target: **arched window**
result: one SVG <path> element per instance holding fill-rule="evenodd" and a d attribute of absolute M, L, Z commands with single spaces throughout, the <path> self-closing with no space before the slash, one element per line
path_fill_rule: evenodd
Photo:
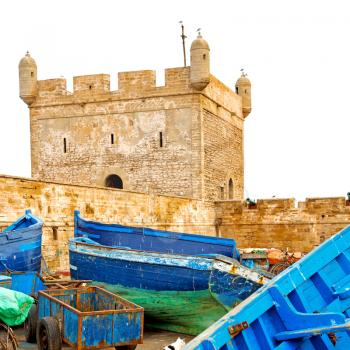
<path fill-rule="evenodd" d="M 233 181 L 230 177 L 228 185 L 228 189 L 229 199 L 233 199 Z"/>
<path fill-rule="evenodd" d="M 117 175 L 116 174 L 112 174 L 108 176 L 107 176 L 105 180 L 105 186 L 108 187 L 114 188 L 123 189 L 123 182 L 121 178 Z"/>

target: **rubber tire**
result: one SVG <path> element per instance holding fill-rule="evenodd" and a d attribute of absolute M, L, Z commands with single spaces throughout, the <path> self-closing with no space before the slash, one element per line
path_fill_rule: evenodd
<path fill-rule="evenodd" d="M 135 350 L 137 346 L 138 345 L 124 345 L 122 346 L 116 346 L 115 349 L 118 350 Z"/>
<path fill-rule="evenodd" d="M 58 322 L 54 317 L 44 317 L 38 322 L 37 326 L 36 335 L 38 350 L 43 350 L 47 347 L 47 350 L 61 350 L 62 346 L 62 342 L 60 330 Z M 47 338 L 44 345 L 42 338 L 45 334 L 46 332 Z"/>
<path fill-rule="evenodd" d="M 33 304 L 24 323 L 24 326 L 25 338 L 28 343 L 35 343 L 36 341 L 36 331 L 38 318 L 37 309 L 37 305 Z"/>

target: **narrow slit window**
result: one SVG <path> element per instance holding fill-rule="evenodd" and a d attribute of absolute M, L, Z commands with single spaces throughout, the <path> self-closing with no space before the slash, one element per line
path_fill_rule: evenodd
<path fill-rule="evenodd" d="M 63 149 L 64 153 L 67 153 L 67 142 L 65 137 L 63 140 Z"/>
<path fill-rule="evenodd" d="M 229 192 L 228 190 L 229 194 L 229 199 L 233 199 L 233 181 L 231 177 L 229 180 L 228 186 Z"/>
<path fill-rule="evenodd" d="M 111 134 L 111 144 L 114 144 L 114 134 Z"/>
<path fill-rule="evenodd" d="M 222 186 L 220 186 L 220 199 L 222 199 L 223 201 L 224 197 L 224 187 Z"/>
<path fill-rule="evenodd" d="M 236 89 L 236 94 L 239 94 L 239 90 L 237 86 Z"/>
<path fill-rule="evenodd" d="M 53 235 L 53 240 L 58 240 L 58 227 L 54 226 L 52 227 Z"/>
<path fill-rule="evenodd" d="M 161 131 L 159 134 L 159 141 L 160 143 L 159 142 L 160 147 L 163 147 L 163 134 Z"/>

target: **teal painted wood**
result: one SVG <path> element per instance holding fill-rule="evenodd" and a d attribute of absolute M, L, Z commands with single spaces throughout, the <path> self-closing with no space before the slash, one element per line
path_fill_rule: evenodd
<path fill-rule="evenodd" d="M 185 346 L 184 350 L 229 350 L 233 349 L 248 350 L 273 350 L 298 349 L 307 350 L 340 349 L 345 350 L 350 348 L 350 226 L 337 234 L 300 260 L 264 286 L 232 310 Z"/>
<path fill-rule="evenodd" d="M 81 217 L 79 211 L 75 210 L 74 215 L 74 229 L 75 237 L 86 237 L 91 239 L 102 245 L 120 247 L 127 247 L 131 249 L 179 254 L 200 255 L 220 254 L 237 259 L 239 258 L 239 253 L 237 249 L 235 240 L 227 238 L 223 238 L 201 235 L 159 230 L 143 227 L 136 227 L 113 224 L 105 224 L 98 222 L 87 220 Z"/>
<path fill-rule="evenodd" d="M 92 349 L 112 347 L 126 345 L 135 345 L 143 342 L 143 309 L 137 305 L 130 302 L 116 295 L 98 287 L 88 287 L 80 289 L 71 289 L 49 290 L 39 292 L 38 309 L 38 315 L 39 319 L 50 316 L 57 318 L 62 327 L 62 339 L 69 345 L 79 349 Z"/>
<path fill-rule="evenodd" d="M 16 271 L 39 271 L 41 264 L 41 257 L 42 223 L 40 219 L 31 214 L 31 210 L 26 210 L 25 215 L 20 218 L 14 223 L 8 227 L 2 232 L 0 232 L 0 272 L 9 270 Z"/>

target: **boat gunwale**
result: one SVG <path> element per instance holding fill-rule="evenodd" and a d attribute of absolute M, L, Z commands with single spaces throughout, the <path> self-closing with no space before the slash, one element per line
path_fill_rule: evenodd
<path fill-rule="evenodd" d="M 40 229 L 43 225 L 44 224 L 42 220 L 36 216 L 32 214 L 30 209 L 26 210 L 24 215 L 17 219 L 17 220 L 0 232 L 0 234 L 22 233 L 33 230 Z M 31 219 L 35 222 L 30 225 L 26 227 L 23 227 L 16 229 L 16 226 L 18 226 L 22 223 L 26 221 L 29 221 Z"/>
<path fill-rule="evenodd" d="M 228 263 L 228 262 L 220 258 L 222 257 L 233 260 L 235 262 L 239 263 L 237 260 L 220 254 L 213 254 L 213 257 L 206 256 L 176 253 L 165 253 L 154 251 L 145 250 L 141 250 L 129 248 L 110 246 L 103 245 L 96 242 L 96 244 L 84 242 L 76 242 L 74 238 L 69 239 L 69 244 L 75 244 L 84 245 L 95 248 L 101 248 L 109 250 L 114 250 L 126 252 L 141 253 L 149 255 L 158 255 L 167 256 L 173 258 L 177 258 L 185 257 L 193 259 L 210 260 L 208 261 L 217 260 Z"/>
<path fill-rule="evenodd" d="M 179 238 L 182 240 L 184 240 L 196 242 L 200 242 L 206 244 L 214 244 L 219 241 L 221 243 L 217 245 L 223 245 L 228 247 L 232 246 L 233 252 L 237 249 L 235 239 L 221 237 L 209 236 L 198 234 L 186 233 L 153 229 L 148 227 L 140 226 L 130 226 L 119 224 L 113 224 L 103 223 L 83 218 L 78 210 L 75 210 L 74 213 L 76 219 L 75 221 L 78 227 L 75 229 L 79 229 L 79 220 L 88 225 L 93 225 L 111 228 L 119 228 L 142 229 L 150 230 L 153 232 L 141 232 L 145 236 L 150 236 L 162 238 L 168 238 L 170 239 L 175 238 Z M 107 230 L 98 229 L 106 232 L 114 230 Z M 133 234 L 141 235 L 141 234 L 137 233 Z M 172 234 L 175 237 L 171 237 Z"/>
<path fill-rule="evenodd" d="M 30 226 L 18 229 L 7 231 L 2 231 L 1 230 L 0 235 L 3 234 L 20 233 L 36 230 L 41 228 L 43 224 L 41 223 L 36 223 Z"/>
<path fill-rule="evenodd" d="M 128 261 L 138 263 L 154 265 L 172 266 L 177 267 L 188 268 L 192 270 L 204 271 L 205 270 L 210 271 L 213 267 L 214 262 L 216 258 L 211 258 L 191 255 L 179 254 L 172 254 L 149 251 L 126 249 L 116 247 L 112 247 L 101 245 L 96 245 L 87 243 L 79 242 L 75 242 L 74 239 L 70 239 L 68 246 L 69 251 L 76 253 L 87 255 L 92 255 L 98 257 L 107 258 L 113 260 Z M 206 265 L 210 265 L 210 268 L 200 269 L 194 267 L 199 266 L 198 264 L 194 266 L 183 265 L 169 264 L 171 263 L 165 264 L 161 262 L 151 261 L 144 261 L 132 260 L 125 258 L 121 257 L 121 258 L 110 256 L 106 256 L 102 255 L 89 251 L 82 251 L 77 249 L 75 250 L 71 249 L 71 245 L 79 246 L 80 245 L 86 246 L 93 249 L 101 250 L 105 249 L 119 252 L 124 253 L 132 253 L 136 256 L 140 256 L 145 255 L 149 256 L 153 258 L 170 259 L 177 261 L 180 261 L 186 259 L 186 262 L 191 263 L 195 259 L 198 263 L 202 262 Z"/>

